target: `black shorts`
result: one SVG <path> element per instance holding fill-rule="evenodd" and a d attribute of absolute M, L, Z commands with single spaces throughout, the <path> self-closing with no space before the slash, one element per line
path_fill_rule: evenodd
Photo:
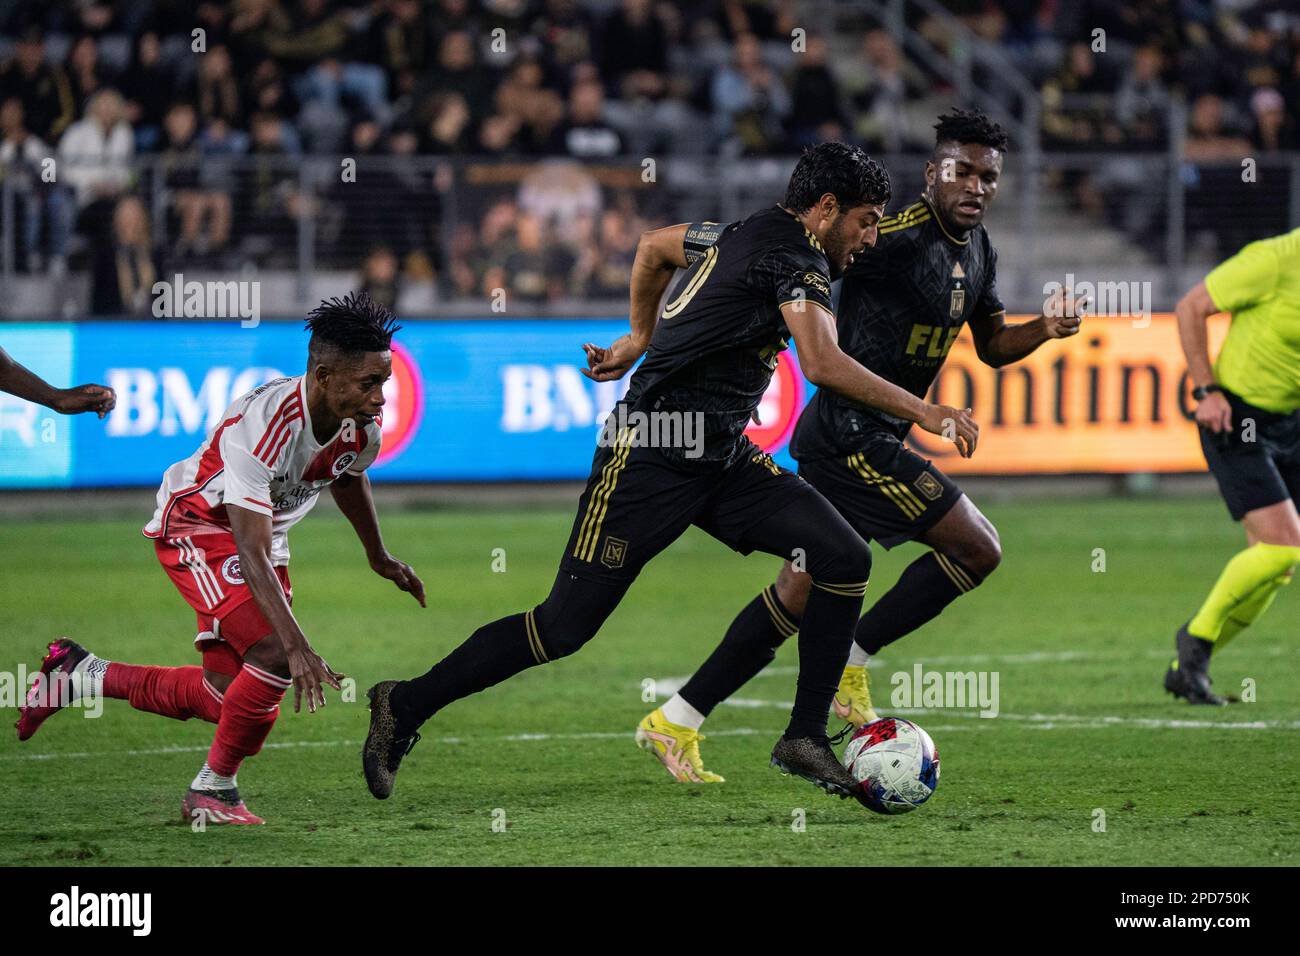
<path fill-rule="evenodd" d="M 813 499 L 833 521 L 835 514 L 807 482 L 780 466 L 747 439 L 744 453 L 724 466 L 677 462 L 656 448 L 623 444 L 598 447 L 561 565 L 563 571 L 580 577 L 613 583 L 630 583 L 647 563 L 694 524 L 739 553 L 750 554 L 757 546 L 746 539 L 748 529 L 786 507 Z"/>
<path fill-rule="evenodd" d="M 1200 439 L 1207 463 L 1217 481 L 1232 518 L 1239 522 L 1248 512 L 1290 499 L 1300 502 L 1300 411 L 1284 414 L 1269 412 L 1249 404 L 1236 395 L 1224 391 L 1232 409 L 1233 431 L 1217 434 L 1201 427 Z"/>
<path fill-rule="evenodd" d="M 864 450 L 853 455 L 802 462 L 798 473 L 828 499 L 863 539 L 876 541 L 888 548 L 919 538 L 935 524 L 957 503 L 963 493 L 959 486 L 929 461 L 910 449 L 894 435 L 882 432 L 870 439 Z"/>

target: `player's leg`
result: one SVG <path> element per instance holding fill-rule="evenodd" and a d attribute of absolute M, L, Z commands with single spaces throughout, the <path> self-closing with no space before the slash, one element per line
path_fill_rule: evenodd
<path fill-rule="evenodd" d="M 30 739 L 50 716 L 73 704 L 85 707 L 97 699 L 126 699 L 135 709 L 180 720 L 197 718 L 216 723 L 220 710 L 220 693 L 206 682 L 203 668 L 195 666 L 173 667 L 125 664 L 100 658 L 69 638 L 63 638 L 51 643 L 21 707 L 16 727 L 20 742 Z"/>
<path fill-rule="evenodd" d="M 240 656 L 242 665 L 235 669 L 214 653 L 205 653 L 205 664 L 217 684 L 225 683 L 214 739 L 206 759 L 191 783 L 182 804 L 182 813 L 188 821 L 201 817 L 207 824 L 258 824 L 264 821 L 250 813 L 237 792 L 237 773 L 246 759 L 259 753 L 278 717 L 280 704 L 292 682 L 284 647 L 252 598 L 232 610 L 221 622 L 224 646 Z"/>
<path fill-rule="evenodd" d="M 835 717 L 859 726 L 877 718 L 870 695 L 869 655 L 934 618 L 956 598 L 979 584 L 998 564 L 1001 552 L 996 530 L 949 477 L 892 436 L 883 434 L 862 452 L 848 457 L 803 463 L 800 473 L 824 495 L 864 539 L 878 541 L 888 548 L 918 539 L 933 548 L 907 567 L 896 583 L 859 619 L 850 655 L 833 703 Z"/>
<path fill-rule="evenodd" d="M 635 737 L 638 745 L 654 751 L 671 775 L 680 782 L 725 783 L 725 777 L 704 768 L 700 753 L 701 727 L 716 705 L 731 696 L 772 661 L 780 644 L 797 632 L 810 586 L 807 574 L 795 572 L 787 560 L 774 583 L 763 590 L 735 618 L 720 643 L 680 690 L 661 706 L 650 712 L 639 722 Z"/>
<path fill-rule="evenodd" d="M 738 690 L 772 661 L 780 644 L 798 632 L 811 585 L 808 575 L 794 570 L 788 559 L 783 565 L 774 583 L 765 588 L 741 610 L 729 627 L 720 644 L 676 694 L 661 709 L 666 717 L 677 724 L 697 730 L 716 706 Z"/>
<path fill-rule="evenodd" d="M 931 620 L 959 596 L 981 583 L 997 566 L 1002 555 L 996 529 L 948 477 L 888 435 L 862 455 L 804 464 L 800 472 L 866 540 L 879 539 L 888 547 L 918 538 L 933 548 L 908 567 L 898 581 L 859 621 L 850 655 L 833 702 L 835 716 L 859 726 L 875 719 L 867 667 L 870 654 Z M 734 620 L 721 645 L 662 711 L 671 718 L 696 731 L 715 706 L 740 688 L 774 658 L 776 647 L 799 628 L 812 582 L 786 562 L 775 584 L 751 601 Z"/>
<path fill-rule="evenodd" d="M 239 652 L 218 638 L 219 618 L 251 598 L 251 594 L 227 560 L 238 552 L 230 535 L 209 535 L 200 537 L 156 541 L 155 550 L 160 563 L 182 596 L 196 610 L 198 635 L 195 642 L 203 656 L 203 666 L 164 667 L 135 665 L 91 659 L 85 665 L 91 673 L 102 671 L 102 691 L 106 697 L 128 700 L 134 708 L 182 720 L 197 717 L 215 723 L 219 720 L 222 695 L 242 664 Z"/>
<path fill-rule="evenodd" d="M 613 584 L 578 577 L 561 569 L 546 600 L 527 612 L 510 615 L 482 626 L 453 651 L 418 678 L 400 682 L 389 693 L 389 704 L 395 717 L 398 736 L 408 737 L 446 705 L 489 688 L 528 668 L 557 660 L 576 652 L 593 637 L 627 592 L 630 583 Z"/>
<path fill-rule="evenodd" d="M 418 739 L 418 728 L 448 704 L 491 687 L 526 669 L 574 654 L 598 632 L 646 563 L 675 540 L 689 526 L 712 480 L 707 474 L 679 472 L 656 451 L 622 439 L 611 448 L 598 448 L 556 579 L 546 600 L 525 613 L 513 614 L 482 626 L 425 674 L 410 681 L 383 681 L 367 692 L 371 703 L 371 728 L 363 752 L 363 771 L 372 794 L 383 800 L 390 795 L 401 760 Z"/>
<path fill-rule="evenodd" d="M 855 648 L 850 665 L 864 665 L 869 656 L 932 620 L 958 598 L 979 586 L 998 566 L 1001 560 L 1000 540 L 994 526 L 963 493 L 933 526 L 919 535 L 918 540 L 932 548 L 907 567 L 892 588 L 883 594 L 862 617 L 855 632 Z"/>
<path fill-rule="evenodd" d="M 790 722 L 773 751 L 773 763 L 785 772 L 796 774 L 833 793 L 848 795 L 854 783 L 836 758 L 826 738 L 826 724 L 840 675 L 843 671 L 870 570 L 871 556 L 869 547 L 832 505 L 808 483 L 775 465 L 768 456 L 756 450 L 728 470 L 727 479 L 716 491 L 698 525 L 743 554 L 756 550 L 793 560 L 807 572 L 811 585 L 799 632 L 799 674 Z"/>
<path fill-rule="evenodd" d="M 1260 426 L 1259 441 L 1245 442 L 1236 431 L 1216 436 L 1202 430 L 1202 447 L 1233 518 L 1242 522 L 1249 546 L 1229 560 L 1197 612 L 1177 633 L 1175 640 L 1177 656 L 1166 672 L 1164 686 L 1169 692 L 1194 704 L 1221 704 L 1226 701 L 1210 689 L 1209 658 L 1265 613 L 1281 588 L 1289 583 L 1300 558 L 1300 519 L 1291 493 L 1300 489 L 1300 449 L 1286 446 L 1300 444 L 1300 425 L 1284 421 L 1278 426 Z M 1271 439 L 1279 437 L 1287 439 L 1282 448 Z"/>
<path fill-rule="evenodd" d="M 1282 588 L 1290 582 L 1300 558 L 1300 520 L 1294 503 L 1289 500 L 1267 507 L 1256 509 L 1243 516 L 1242 522 L 1247 534 L 1248 547 L 1230 559 L 1199 609 L 1180 633 L 1180 667 L 1184 657 L 1206 658 L 1220 651 L 1233 639 L 1262 616 Z"/>

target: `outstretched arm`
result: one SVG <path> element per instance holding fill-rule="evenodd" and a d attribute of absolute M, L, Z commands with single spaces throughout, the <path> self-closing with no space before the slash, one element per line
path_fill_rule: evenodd
<path fill-rule="evenodd" d="M 411 567 L 388 553 L 382 540 L 368 475 L 352 475 L 345 472 L 330 485 L 331 493 L 341 512 L 348 518 L 363 546 L 371 568 L 379 575 L 392 581 L 399 589 L 411 594 L 422 607 L 426 606 L 424 585 Z"/>
<path fill-rule="evenodd" d="M 621 378 L 647 350 L 658 319 L 659 304 L 676 270 L 688 266 L 685 244 L 686 234 L 691 224 L 684 223 L 645 232 L 640 238 L 631 272 L 630 332 L 616 340 L 607 350 L 590 343 L 584 344 L 588 365 L 583 374 L 596 381 L 607 381 Z"/>
<path fill-rule="evenodd" d="M 226 508 L 239 555 L 240 569 L 258 607 L 284 647 L 294 686 L 294 710 L 299 712 L 302 696 L 306 693 L 309 711 L 325 705 L 322 683 L 339 689 L 342 675 L 338 674 L 314 651 L 293 615 L 271 561 L 272 533 L 272 520 L 270 516 L 226 502 Z"/>
<path fill-rule="evenodd" d="M 73 414 L 90 411 L 97 413 L 101 419 L 115 406 L 115 392 L 106 386 L 89 384 L 66 389 L 55 388 L 17 362 L 0 347 L 0 391 L 7 392 L 25 400 L 37 403 L 64 414 Z"/>
<path fill-rule="evenodd" d="M 819 304 L 807 302 L 782 305 L 783 317 L 796 342 L 801 367 L 809 381 L 821 388 L 827 388 L 863 405 L 878 409 L 896 417 L 919 424 L 926 431 L 940 435 L 954 442 L 963 457 L 971 457 L 978 441 L 979 428 L 967 410 L 929 403 L 870 371 L 854 360 L 839 348 L 834 316 Z"/>
<path fill-rule="evenodd" d="M 970 325 L 977 354 L 984 363 L 996 368 L 1022 360 L 1049 339 L 1070 337 L 1078 333 L 1087 303 L 1087 296 L 1075 296 L 1061 288 L 1045 305 L 1043 314 L 1027 322 L 1007 325 L 1003 311 L 972 318 Z"/>

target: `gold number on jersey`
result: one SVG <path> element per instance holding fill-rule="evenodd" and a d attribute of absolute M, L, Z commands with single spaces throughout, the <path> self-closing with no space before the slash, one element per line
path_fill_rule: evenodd
<path fill-rule="evenodd" d="M 707 279 L 717 261 L 717 245 L 709 247 L 704 254 L 703 261 L 695 275 L 691 278 L 679 296 L 666 306 L 661 317 L 665 319 L 670 319 L 683 311 L 702 286 Z"/>

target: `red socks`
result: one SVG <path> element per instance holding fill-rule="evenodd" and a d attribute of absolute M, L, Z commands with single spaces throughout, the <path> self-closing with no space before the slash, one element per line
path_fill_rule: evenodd
<path fill-rule="evenodd" d="M 134 708 L 181 720 L 197 717 L 218 725 L 207 763 L 217 774 L 233 777 L 244 759 L 259 752 L 278 715 L 280 702 L 292 682 L 245 663 L 222 697 L 204 680 L 202 667 L 171 667 L 130 665 L 115 662 L 109 664 L 103 680 L 103 694 L 110 698 L 128 700 Z"/>
<path fill-rule="evenodd" d="M 233 777 L 244 759 L 259 752 L 278 715 L 280 702 L 292 682 L 245 663 L 238 675 L 226 690 L 214 740 L 206 763 L 214 772 L 223 776 Z"/>
<path fill-rule="evenodd" d="M 222 710 L 222 697 L 203 679 L 203 668 L 195 666 L 175 667 L 130 665 L 114 662 L 109 664 L 103 680 L 103 694 L 110 698 L 128 700 L 135 709 L 158 714 L 180 720 L 196 717 L 217 724 Z"/>

